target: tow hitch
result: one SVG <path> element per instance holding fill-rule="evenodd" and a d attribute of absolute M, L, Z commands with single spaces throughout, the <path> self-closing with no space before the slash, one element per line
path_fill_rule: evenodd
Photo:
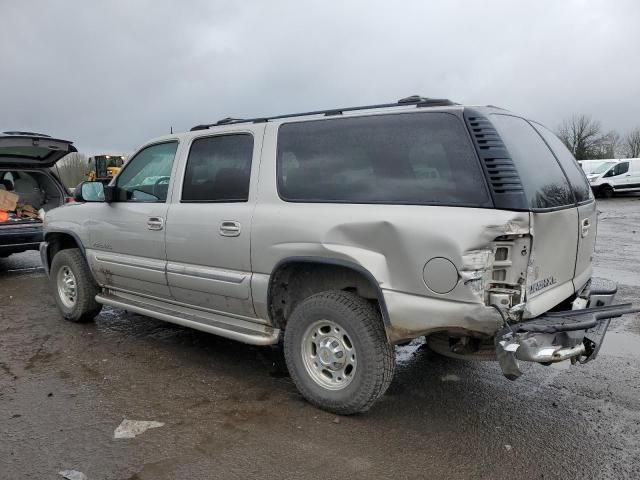
<path fill-rule="evenodd" d="M 640 312 L 640 308 L 635 307 L 631 304 L 619 304 L 559 312 L 550 312 L 532 320 L 506 326 L 498 332 L 495 338 L 496 354 L 504 375 L 511 380 L 517 379 L 522 373 L 519 367 L 519 360 L 548 364 L 570 359 L 572 363 L 585 363 L 596 358 L 600 348 L 611 319 L 627 314 Z"/>

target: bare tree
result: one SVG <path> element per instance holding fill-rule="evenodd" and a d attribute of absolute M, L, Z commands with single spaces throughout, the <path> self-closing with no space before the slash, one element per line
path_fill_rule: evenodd
<path fill-rule="evenodd" d="M 63 184 L 67 187 L 71 188 L 75 187 L 85 179 L 88 172 L 88 166 L 87 157 L 81 153 L 74 152 L 67 155 L 57 162 L 57 163 L 52 169 L 59 177 Z"/>
<path fill-rule="evenodd" d="M 640 157 L 640 127 L 636 127 L 625 135 L 623 143 L 624 152 L 627 157 L 632 158 L 636 158 Z"/>
<path fill-rule="evenodd" d="M 620 134 L 616 130 L 612 130 L 601 136 L 597 151 L 598 155 L 594 158 L 604 158 L 608 159 L 615 158 L 619 158 L 622 154 L 622 142 Z"/>
<path fill-rule="evenodd" d="M 597 158 L 602 158 L 601 153 L 602 135 L 600 123 L 587 115 L 582 114 L 580 115 L 574 115 L 569 118 L 564 120 L 561 125 L 557 128 L 557 135 L 578 160 Z"/>

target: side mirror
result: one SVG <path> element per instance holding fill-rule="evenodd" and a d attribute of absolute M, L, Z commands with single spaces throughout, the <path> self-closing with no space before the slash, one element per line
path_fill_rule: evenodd
<path fill-rule="evenodd" d="M 127 191 L 119 188 L 114 185 L 108 185 L 104 187 L 104 198 L 107 203 L 118 202 L 123 202 L 128 201 L 130 197 Z"/>
<path fill-rule="evenodd" d="M 117 190 L 116 186 L 108 185 L 104 187 L 105 199 L 107 203 L 111 203 L 117 201 L 118 201 L 117 196 Z"/>
<path fill-rule="evenodd" d="M 75 189 L 74 197 L 76 201 L 81 202 L 105 202 L 105 188 L 103 183 L 99 182 L 92 181 L 83 182 L 83 183 Z"/>

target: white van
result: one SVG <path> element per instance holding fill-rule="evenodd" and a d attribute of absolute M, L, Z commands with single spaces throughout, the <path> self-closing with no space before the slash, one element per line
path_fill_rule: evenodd
<path fill-rule="evenodd" d="M 611 198 L 615 193 L 624 192 L 636 192 L 640 191 L 640 158 L 632 158 L 634 159 L 607 160 L 598 167 L 591 173 L 586 175 L 595 194 L 607 198 Z"/>

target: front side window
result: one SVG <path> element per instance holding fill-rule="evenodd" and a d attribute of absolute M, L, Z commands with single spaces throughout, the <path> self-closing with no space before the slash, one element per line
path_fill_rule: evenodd
<path fill-rule="evenodd" d="M 614 168 L 612 169 L 613 171 L 613 175 L 611 176 L 616 176 L 624 174 L 628 172 L 629 168 L 629 162 L 621 162 L 617 164 L 616 164 Z"/>
<path fill-rule="evenodd" d="M 563 169 L 570 183 L 577 202 L 583 202 L 593 198 L 593 194 L 583 169 L 578 163 L 570 152 L 558 137 L 545 127 L 537 123 L 533 125 L 547 143 L 554 153 Z"/>
<path fill-rule="evenodd" d="M 188 156 L 182 192 L 182 202 L 244 202 L 248 200 L 251 173 L 251 165 L 253 150 L 253 137 L 249 134 L 235 134 L 201 138 L 194 140 Z"/>
<path fill-rule="evenodd" d="M 168 142 L 150 146 L 143 149 L 130 160 L 124 170 L 118 175 L 116 183 L 117 187 L 126 192 L 126 201 L 149 202 L 166 202 L 172 168 L 178 144 L 177 142 Z"/>
<path fill-rule="evenodd" d="M 464 126 L 458 117 L 449 113 L 432 112 L 426 113 L 382 115 L 301 122 L 284 124 L 279 128 L 277 158 L 277 186 L 281 198 L 287 201 L 304 202 L 418 204 L 434 204 L 476 206 L 490 206 L 490 200 L 478 162 Z"/>
<path fill-rule="evenodd" d="M 505 145 L 518 171 L 529 207 L 533 209 L 544 209 L 564 207 L 575 205 L 574 195 L 563 172 L 551 151 L 534 128 L 524 119 L 510 115 L 492 114 L 491 120 Z"/>

